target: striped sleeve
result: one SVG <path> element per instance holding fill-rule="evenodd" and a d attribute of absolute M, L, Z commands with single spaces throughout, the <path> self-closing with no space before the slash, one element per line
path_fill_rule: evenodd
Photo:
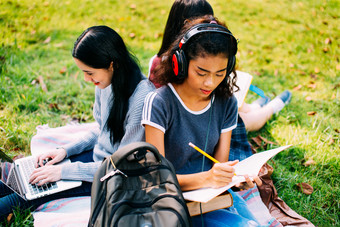
<path fill-rule="evenodd" d="M 160 130 L 161 130 L 164 134 L 167 128 L 167 111 L 166 104 L 157 92 L 150 92 L 146 97 L 144 103 L 142 118 L 141 124 L 144 126 L 149 125 Z"/>
<path fill-rule="evenodd" d="M 221 133 L 224 133 L 232 130 L 236 128 L 237 126 L 238 109 L 237 105 L 237 101 L 235 97 L 233 96 L 227 100 L 227 106 L 225 116 L 225 120 L 222 129 Z"/>

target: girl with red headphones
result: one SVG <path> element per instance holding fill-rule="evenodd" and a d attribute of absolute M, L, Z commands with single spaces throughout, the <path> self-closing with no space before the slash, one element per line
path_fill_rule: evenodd
<path fill-rule="evenodd" d="M 160 56 L 167 50 L 178 34 L 186 20 L 206 15 L 214 15 L 212 6 L 205 0 L 175 0 L 171 8 L 164 31 L 162 43 L 158 53 L 150 60 L 149 67 L 149 79 L 153 82 L 156 87 L 160 87 L 157 76 L 155 74 L 155 69 L 159 64 L 161 60 Z M 289 103 L 292 96 L 291 92 L 286 90 L 271 101 L 268 96 L 259 98 L 250 104 L 244 103 L 239 110 L 240 119 L 238 128 L 233 133 L 233 137 L 237 134 L 244 136 L 241 127 L 245 127 L 247 131 L 256 131 L 262 128 L 266 123 L 271 118 L 273 114 L 277 113 Z M 250 150 L 247 146 L 247 139 L 243 140 L 242 138 L 237 138 L 238 142 L 233 138 L 232 150 L 235 146 L 235 153 L 232 152 L 232 156 L 235 154 L 235 158 L 245 158 L 246 156 L 251 154 Z M 248 151 L 244 154 L 240 155 L 238 154 L 241 149 Z"/>
<path fill-rule="evenodd" d="M 234 70 L 237 47 L 237 40 L 224 25 L 211 16 L 208 16 L 186 23 L 177 39 L 163 55 L 165 60 L 160 63 L 156 75 L 163 86 L 154 92 L 149 93 L 145 100 L 142 119 L 145 130 L 146 141 L 156 146 L 159 151 L 174 165 L 181 188 L 184 191 L 208 187 L 218 188 L 231 182 L 234 172 L 233 166 L 239 161 L 228 162 L 231 132 L 237 126 L 237 115 L 238 111 L 237 102 L 233 95 L 233 88 L 235 81 L 228 76 Z M 246 207 L 232 207 L 203 214 L 204 226 L 245 226 L 258 225 L 256 220 Z M 208 153 L 220 162 L 214 163 L 189 146 L 189 141 L 203 149 Z M 201 223 L 201 217 L 197 216 L 192 218 L 194 226 Z M 249 187 L 254 187 L 254 183 L 246 175 L 246 182 Z M 253 180 L 258 184 L 262 184 L 258 177 L 254 175 Z"/>

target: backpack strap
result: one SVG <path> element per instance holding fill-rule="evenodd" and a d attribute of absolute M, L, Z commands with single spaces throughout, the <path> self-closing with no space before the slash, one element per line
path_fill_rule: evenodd
<path fill-rule="evenodd" d="M 146 154 L 147 150 L 153 153 L 159 163 L 160 162 L 162 161 L 162 157 L 160 153 L 158 151 L 156 147 L 149 143 L 145 142 L 133 142 L 119 149 L 115 152 L 113 153 L 111 157 L 116 166 L 118 166 L 120 161 L 124 160 L 125 159 L 129 159 L 130 161 L 130 155 L 132 155 L 132 160 L 136 160 L 138 161 L 144 158 Z"/>

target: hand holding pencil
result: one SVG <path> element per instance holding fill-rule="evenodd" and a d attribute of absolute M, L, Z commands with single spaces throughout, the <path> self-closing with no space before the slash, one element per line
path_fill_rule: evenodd
<path fill-rule="evenodd" d="M 192 147 L 199 152 L 208 158 L 215 163 L 220 163 L 220 162 L 208 154 L 204 151 L 197 147 L 197 146 L 190 142 L 189 145 L 190 146 Z M 236 173 L 234 173 L 234 176 L 236 176 Z"/>
<path fill-rule="evenodd" d="M 215 163 L 212 168 L 208 171 L 207 170 L 208 176 L 209 177 L 205 178 L 209 183 L 209 187 L 216 188 L 218 188 L 224 186 L 228 184 L 232 181 L 232 177 L 235 175 L 234 169 L 232 166 L 239 162 L 237 161 L 239 160 L 229 162 L 221 163 L 217 160 L 199 148 L 190 142 L 189 145 L 206 157 L 211 160 Z"/>
<path fill-rule="evenodd" d="M 212 169 L 211 169 L 215 175 L 217 173 L 224 175 L 225 174 L 224 180 L 225 179 L 226 180 L 225 182 L 229 181 L 228 183 L 230 182 L 228 176 L 230 172 L 230 168 L 228 168 L 228 166 L 232 168 L 232 174 L 231 178 L 234 176 L 244 176 L 246 180 L 246 184 L 239 184 L 236 186 L 244 189 L 252 188 L 255 186 L 251 178 L 250 179 L 248 175 L 236 175 L 232 166 L 239 162 L 238 161 L 235 161 L 231 162 L 225 162 L 228 164 L 226 169 L 225 167 L 223 172 L 223 169 L 222 172 L 219 170 L 214 170 L 214 166 L 218 167 L 220 166 L 214 165 Z M 199 148 L 195 145 L 190 142 L 189 145 L 202 154 L 208 158 L 212 161 L 217 164 L 220 163 L 220 162 L 208 154 L 204 151 Z M 257 185 L 261 186 L 262 185 L 262 181 L 260 180 L 258 176 L 253 176 L 253 179 Z M 213 175 L 214 178 L 217 178 L 215 177 L 217 176 Z M 224 164 L 226 163 L 221 163 Z"/>

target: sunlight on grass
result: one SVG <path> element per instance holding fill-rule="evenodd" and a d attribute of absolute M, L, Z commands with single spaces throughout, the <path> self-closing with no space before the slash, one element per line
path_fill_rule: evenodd
<path fill-rule="evenodd" d="M 279 154 L 270 162 L 274 168 L 273 178 L 280 197 L 293 209 L 319 226 L 340 225 L 340 191 L 339 187 L 340 133 L 340 77 L 339 20 L 340 2 L 335 0 L 294 1 L 286 0 L 278 1 L 260 0 L 238 1 L 211 0 L 215 15 L 227 24 L 232 32 L 239 40 L 237 59 L 237 69 L 254 74 L 253 84 L 263 89 L 266 95 L 272 98 L 288 89 L 294 94 L 291 103 L 272 119 L 258 132 L 249 134 L 249 139 L 259 134 L 277 143 L 271 147 L 293 143 L 293 147 Z M 74 63 L 71 53 L 74 42 L 85 28 L 95 25 L 106 25 L 115 29 L 123 38 L 130 49 L 138 57 L 143 72 L 147 75 L 149 58 L 156 54 L 161 43 L 164 27 L 172 1 L 160 1 L 150 0 L 138 1 L 98 0 L 70 1 L 5 0 L 0 3 L 0 148 L 12 157 L 20 153 L 29 155 L 30 149 L 30 140 L 35 133 L 38 125 L 47 124 L 51 127 L 63 126 L 72 120 L 83 122 L 93 122 L 92 112 L 94 87 L 83 80 L 83 76 Z M 33 225 L 32 215 L 16 212 L 14 225 Z M 296 190 L 296 183 L 307 182 L 315 189 L 312 195 L 306 195 Z M 251 102 L 259 97 L 250 92 L 247 97 L 247 101 Z M 303 165 L 307 160 L 313 160 L 315 164 L 308 166 Z M 38 81 L 41 77 L 46 88 Z"/>

